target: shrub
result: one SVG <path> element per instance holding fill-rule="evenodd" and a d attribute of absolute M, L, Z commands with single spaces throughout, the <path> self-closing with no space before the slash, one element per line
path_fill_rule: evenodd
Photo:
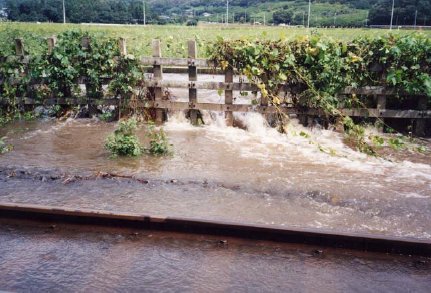
<path fill-rule="evenodd" d="M 150 124 L 148 129 L 148 133 L 147 135 L 150 139 L 150 146 L 147 150 L 150 154 L 155 155 L 167 155 L 171 153 L 171 149 L 172 145 L 170 144 L 166 134 L 162 128 L 158 130 L 155 128 L 154 124 Z"/>
<path fill-rule="evenodd" d="M 137 123 L 136 119 L 132 118 L 131 119 L 123 121 L 119 123 L 118 127 L 113 134 L 109 135 L 107 139 L 105 144 L 105 148 L 109 150 L 114 157 L 119 156 L 126 156 L 135 157 L 141 155 L 143 149 L 140 143 L 138 138 L 135 133 L 137 128 Z"/>
<path fill-rule="evenodd" d="M 4 138 L 0 138 L 0 154 L 3 154 L 12 150 L 14 146 L 6 144 L 3 139 Z"/>

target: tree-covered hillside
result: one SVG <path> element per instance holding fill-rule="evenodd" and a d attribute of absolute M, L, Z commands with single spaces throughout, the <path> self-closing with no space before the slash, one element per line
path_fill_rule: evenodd
<path fill-rule="evenodd" d="M 226 0 L 91 0 L 65 0 L 67 21 L 76 23 L 85 22 L 108 23 L 143 23 L 143 6 L 145 1 L 146 19 L 147 23 L 187 23 L 191 24 L 196 21 L 217 22 L 226 22 Z M 392 0 L 313 0 L 310 21 L 311 26 L 362 26 L 369 24 L 389 25 L 390 21 Z M 266 23 L 300 25 L 306 24 L 308 17 L 308 0 L 290 0 L 286 1 L 274 0 L 230 0 L 229 22 L 248 23 Z M 7 9 L 9 19 L 13 21 L 44 21 L 62 22 L 62 0 L 0 0 Z M 418 25 L 431 25 L 431 16 L 428 15 L 431 10 L 431 0 L 396 0 L 396 8 L 394 16 L 394 25 L 414 25 L 415 18 Z"/>

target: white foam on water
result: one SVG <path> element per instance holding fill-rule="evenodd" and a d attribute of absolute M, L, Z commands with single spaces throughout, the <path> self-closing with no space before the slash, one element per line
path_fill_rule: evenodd
<path fill-rule="evenodd" d="M 28 133 L 20 139 L 24 140 L 28 140 L 33 138 L 39 135 L 49 134 L 54 133 L 60 130 L 73 123 L 75 123 L 76 120 L 73 118 L 69 118 L 66 120 L 61 122 L 57 121 L 52 125 L 50 125 L 47 129 L 41 130 L 43 129 L 39 129 L 32 131 L 28 132 Z"/>
<path fill-rule="evenodd" d="M 262 160 L 263 164 L 279 163 L 286 160 L 314 164 L 329 165 L 352 171 L 378 175 L 385 175 L 390 174 L 392 180 L 405 179 L 414 179 L 431 181 L 431 165 L 414 163 L 408 161 L 398 162 L 392 162 L 379 158 L 371 157 L 352 149 L 345 145 L 342 135 L 333 131 L 319 128 L 310 129 L 299 124 L 298 120 L 291 120 L 287 127 L 287 134 L 281 134 L 275 129 L 270 127 L 263 116 L 257 113 L 235 114 L 235 118 L 245 126 L 246 130 L 226 126 L 223 112 L 219 113 L 204 111 L 203 114 L 206 125 L 199 127 L 192 126 L 182 113 L 177 113 L 172 116 L 165 127 L 168 131 L 201 131 L 206 138 L 224 143 L 238 150 L 242 157 L 248 157 Z"/>
<path fill-rule="evenodd" d="M 431 194 L 427 196 L 428 195 L 423 195 L 416 193 L 408 193 L 404 195 L 407 198 L 414 198 L 423 199 L 427 199 L 431 197 Z"/>

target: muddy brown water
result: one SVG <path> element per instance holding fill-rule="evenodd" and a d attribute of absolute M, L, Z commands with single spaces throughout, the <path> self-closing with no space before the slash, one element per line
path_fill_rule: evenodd
<path fill-rule="evenodd" d="M 427 258 L 365 253 L 336 249 L 322 249 L 317 247 L 282 244 L 278 243 L 249 241 L 227 238 L 134 230 L 31 222 L 0 219 L 0 290 L 19 292 L 160 292 L 161 288 L 166 292 L 337 292 L 428 292 L 431 285 L 431 259 Z"/>
<path fill-rule="evenodd" d="M 103 147 L 105 137 L 115 129 L 115 124 L 89 120 L 15 122 L 0 129 L 0 137 L 14 145 L 14 151 L 0 156 L 0 202 L 37 204 L 167 216 L 308 228 L 324 228 L 328 230 L 431 239 L 431 159 L 429 154 L 401 154 L 386 160 L 371 158 L 345 147 L 339 134 L 317 128 L 307 129 L 292 121 L 285 136 L 268 127 L 258 113 L 234 116 L 247 130 L 224 127 L 222 113 L 204 113 L 205 127 L 192 127 L 179 113 L 170 115 L 170 122 L 164 126 L 175 149 L 173 156 L 112 159 Z M 164 291 L 210 292 L 284 292 L 289 291 L 348 292 L 352 291 L 393 292 L 428 292 L 431 284 L 430 259 L 378 254 L 364 254 L 349 251 L 302 246 L 147 231 L 120 230 L 55 224 L 50 225 L 0 219 L 0 290 L 23 292 L 33 291 L 64 292 L 159 292 L 162 287 Z M 200 100 L 215 103 L 223 101 L 223 96 L 199 90 Z M 245 103 L 251 100 L 236 94 L 235 102 Z M 145 141 L 145 130 L 143 126 L 137 133 Z M 96 175 L 103 173 L 119 175 L 111 178 Z M 177 96 L 186 96 L 187 92 L 177 91 Z M 199 76 L 203 80 L 216 80 L 211 77 Z"/>
<path fill-rule="evenodd" d="M 212 123 L 203 127 L 191 127 L 182 116 L 173 116 L 165 127 L 174 148 L 174 155 L 165 158 L 145 156 L 141 158 L 111 159 L 103 146 L 106 136 L 115 129 L 115 124 L 86 120 L 15 122 L 0 130 L 2 136 L 15 147 L 13 151 L 0 157 L 0 201 L 143 213 L 152 215 L 171 216 L 249 223 L 332 229 L 336 231 L 360 232 L 427 239 L 431 239 L 431 168 L 429 155 L 417 155 L 416 163 L 404 160 L 390 161 L 367 157 L 344 146 L 339 136 L 331 131 L 306 129 L 294 123 L 288 135 L 284 136 L 265 126 L 260 115 L 249 115 L 240 117 L 249 130 L 226 128 L 215 115 Z M 147 180 L 147 185 L 135 180 L 118 178 L 66 181 L 72 175 L 90 176 L 99 172 L 110 172 Z M 320 152 L 318 145 L 332 149 L 336 155 Z M 312 138 L 307 139 L 297 134 L 306 130 Z M 145 129 L 137 131 L 144 142 Z"/>
<path fill-rule="evenodd" d="M 235 119 L 248 130 L 226 128 L 222 113 L 204 112 L 206 126 L 192 127 L 181 113 L 170 113 L 169 122 L 164 126 L 173 145 L 174 155 L 165 158 L 153 157 L 111 159 L 103 146 L 106 136 L 114 130 L 116 124 L 87 120 L 17 122 L 0 129 L 0 137 L 6 136 L 6 141 L 14 145 L 14 151 L 0 156 L 0 201 L 142 213 L 152 215 L 173 216 L 223 221 L 332 229 L 336 231 L 361 232 L 427 239 L 431 239 L 431 153 L 415 154 L 405 152 L 400 155 L 389 156 L 389 160 L 368 157 L 345 146 L 339 134 L 316 127 L 312 129 L 302 127 L 293 120 L 290 124 L 287 135 L 281 135 L 267 126 L 260 114 L 236 114 Z M 146 180 L 147 184 L 130 179 L 113 178 L 109 179 L 70 180 L 74 175 L 93 176 L 101 171 Z M 199 102 L 220 103 L 225 99 L 213 91 L 198 91 Z M 187 89 L 172 91 L 172 99 L 186 101 Z M 221 76 L 199 75 L 199 81 L 223 81 Z M 244 97 L 235 91 L 235 103 L 250 103 L 251 97 Z M 186 76 L 166 74 L 165 79 L 186 80 Z M 141 127 L 137 134 L 145 141 L 145 128 Z"/>

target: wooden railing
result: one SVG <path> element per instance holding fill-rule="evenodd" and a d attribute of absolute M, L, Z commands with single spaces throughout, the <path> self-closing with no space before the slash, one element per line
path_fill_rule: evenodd
<path fill-rule="evenodd" d="M 254 84 L 246 82 L 234 82 L 235 73 L 233 69 L 221 70 L 210 60 L 198 58 L 197 46 L 195 41 L 187 41 L 188 58 L 166 58 L 162 56 L 160 40 L 152 40 L 152 57 L 142 57 L 140 61 L 142 65 L 147 67 L 149 72 L 153 73 L 153 78 L 143 82 L 144 86 L 153 89 L 154 95 L 154 100 L 145 103 L 142 107 L 156 109 L 156 122 L 163 122 L 165 111 L 174 110 L 188 110 L 193 123 L 196 122 L 199 110 L 225 112 L 226 122 L 229 126 L 233 125 L 233 112 L 257 112 L 265 114 L 274 113 L 281 111 L 290 115 L 296 114 L 302 117 L 322 115 L 323 113 L 317 109 L 300 109 L 288 104 L 276 107 L 268 103 L 268 99 L 261 99 L 259 105 L 245 104 L 234 104 L 234 92 L 260 92 Z M 391 118 L 415 119 L 415 133 L 419 135 L 425 134 L 426 120 L 431 118 L 431 111 L 427 109 L 428 97 L 424 95 L 413 97 L 418 101 L 416 108 L 407 110 L 387 109 L 387 98 L 397 94 L 392 90 L 381 87 L 365 87 L 361 88 L 347 88 L 339 94 L 340 97 L 353 94 L 365 96 L 369 96 L 374 100 L 375 108 L 339 109 L 343 113 L 353 117 L 376 118 L 384 119 Z M 107 98 L 96 100 L 90 100 L 86 97 L 74 98 L 59 98 L 47 99 L 41 104 L 96 105 L 119 105 L 119 99 Z M 224 102 L 219 104 L 209 103 L 201 103 L 198 98 L 198 90 L 224 91 Z M 170 89 L 175 88 L 189 89 L 187 102 L 172 101 L 163 99 L 163 93 L 166 88 Z M 225 82 L 217 82 L 199 81 L 198 77 L 199 73 L 219 75 L 224 75 Z M 24 44 L 22 39 L 16 39 L 16 56 L 25 64 L 29 59 L 24 53 Z M 168 80 L 163 77 L 163 73 L 171 73 L 188 74 L 188 81 Z M 121 38 L 119 42 L 120 53 L 123 55 L 127 54 L 127 47 L 125 39 Z M 25 104 L 38 104 L 42 103 L 30 98 L 20 98 L 17 102 Z M 56 38 L 48 38 L 48 51 L 52 52 L 56 42 Z M 291 88 L 284 86 L 280 88 L 280 94 L 292 92 Z M 89 46 L 89 39 L 84 38 L 81 45 L 85 47 Z M 84 84 L 85 77 L 79 82 Z M 110 82 L 108 77 L 106 83 Z"/>

